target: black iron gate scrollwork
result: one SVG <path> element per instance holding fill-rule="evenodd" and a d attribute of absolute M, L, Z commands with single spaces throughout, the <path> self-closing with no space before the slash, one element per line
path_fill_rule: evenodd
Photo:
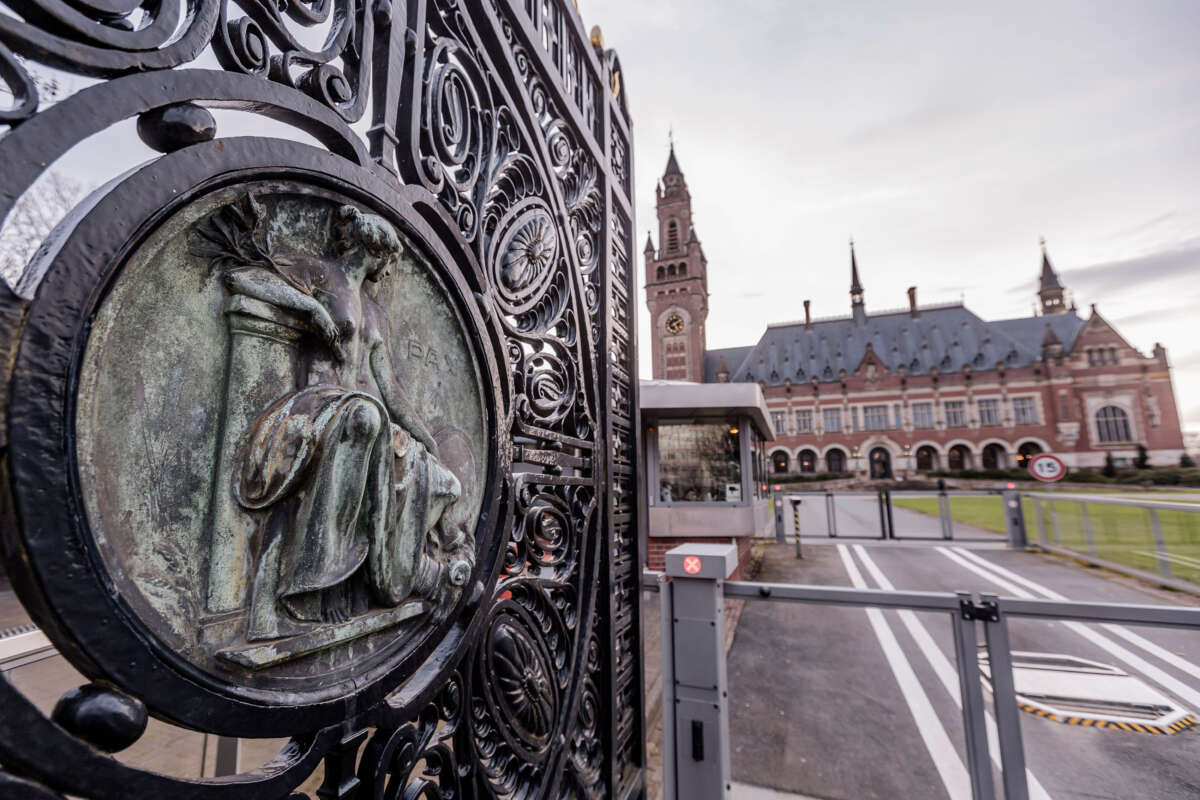
<path fill-rule="evenodd" d="M 631 127 L 619 61 L 565 0 L 0 0 L 0 121 L 0 221 L 11 217 L 55 163 L 94 135 L 131 119 L 154 156 L 73 205 L 9 289 L 0 282 L 0 540 L 6 573 L 27 612 L 89 683 L 65 694 L 49 716 L 0 676 L 0 798 L 305 799 L 303 785 L 323 765 L 318 798 L 627 798 L 644 796 L 637 480 Z M 144 736 L 148 716 L 221 737 L 290 739 L 275 760 L 234 776 L 184 779 L 130 766 L 115 755 Z M 291 138 L 222 135 L 230 109 L 294 128 Z M 85 88 L 51 99 L 47 75 L 78 75 Z"/>

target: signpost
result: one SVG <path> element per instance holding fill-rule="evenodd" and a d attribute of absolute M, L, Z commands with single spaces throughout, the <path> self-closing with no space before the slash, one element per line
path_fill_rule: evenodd
<path fill-rule="evenodd" d="M 1028 467 L 1029 472 L 1035 479 L 1048 483 L 1053 483 L 1063 479 L 1067 473 L 1066 465 L 1057 455 L 1043 453 L 1034 456 L 1029 460 Z"/>

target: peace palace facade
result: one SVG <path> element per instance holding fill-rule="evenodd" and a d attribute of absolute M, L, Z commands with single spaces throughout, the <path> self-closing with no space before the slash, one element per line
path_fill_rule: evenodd
<path fill-rule="evenodd" d="M 708 351 L 704 329 L 708 313 L 707 261 L 694 229 L 690 194 L 673 149 L 657 193 L 659 247 L 649 236 L 645 247 L 646 289 L 651 321 L 653 378 L 697 382 L 757 382 L 763 387 L 776 436 L 769 449 L 772 472 L 858 472 L 880 477 L 942 469 L 1000 469 L 1023 465 L 1033 453 L 1054 452 L 1071 467 L 1100 467 L 1110 452 L 1119 466 L 1135 459 L 1139 443 L 1148 449 L 1151 465 L 1177 465 L 1184 446 L 1166 349 L 1157 343 L 1149 357 L 1137 351 L 1093 306 L 1085 317 L 1066 301 L 1065 291 L 1043 247 L 1038 296 L 1040 315 L 986 322 L 959 303 L 920 306 L 911 287 L 906 310 L 869 313 L 852 245 L 850 255 L 850 315 L 812 320 L 807 299 L 802 321 L 771 324 L 754 345 Z"/>

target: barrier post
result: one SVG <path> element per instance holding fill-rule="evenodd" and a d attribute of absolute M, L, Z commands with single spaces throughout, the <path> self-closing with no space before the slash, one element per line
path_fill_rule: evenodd
<path fill-rule="evenodd" d="M 737 550 L 734 544 L 684 544 L 665 553 L 665 566 L 672 598 L 669 652 L 666 641 L 662 652 L 671 654 L 672 700 L 669 706 L 664 692 L 664 732 L 669 724 L 673 732 L 669 745 L 664 735 L 664 773 L 673 765 L 673 800 L 726 800 L 731 797 L 731 776 L 725 648 L 724 582 L 737 567 Z"/>

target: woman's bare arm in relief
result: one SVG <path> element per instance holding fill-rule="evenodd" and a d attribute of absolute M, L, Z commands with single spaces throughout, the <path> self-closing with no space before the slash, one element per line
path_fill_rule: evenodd
<path fill-rule="evenodd" d="M 311 296 L 300 291 L 283 279 L 266 269 L 259 267 L 242 267 L 225 272 L 224 280 L 230 290 L 295 313 L 310 320 L 321 336 L 331 347 L 338 358 L 343 358 L 338 345 L 340 334 L 328 311 Z"/>

